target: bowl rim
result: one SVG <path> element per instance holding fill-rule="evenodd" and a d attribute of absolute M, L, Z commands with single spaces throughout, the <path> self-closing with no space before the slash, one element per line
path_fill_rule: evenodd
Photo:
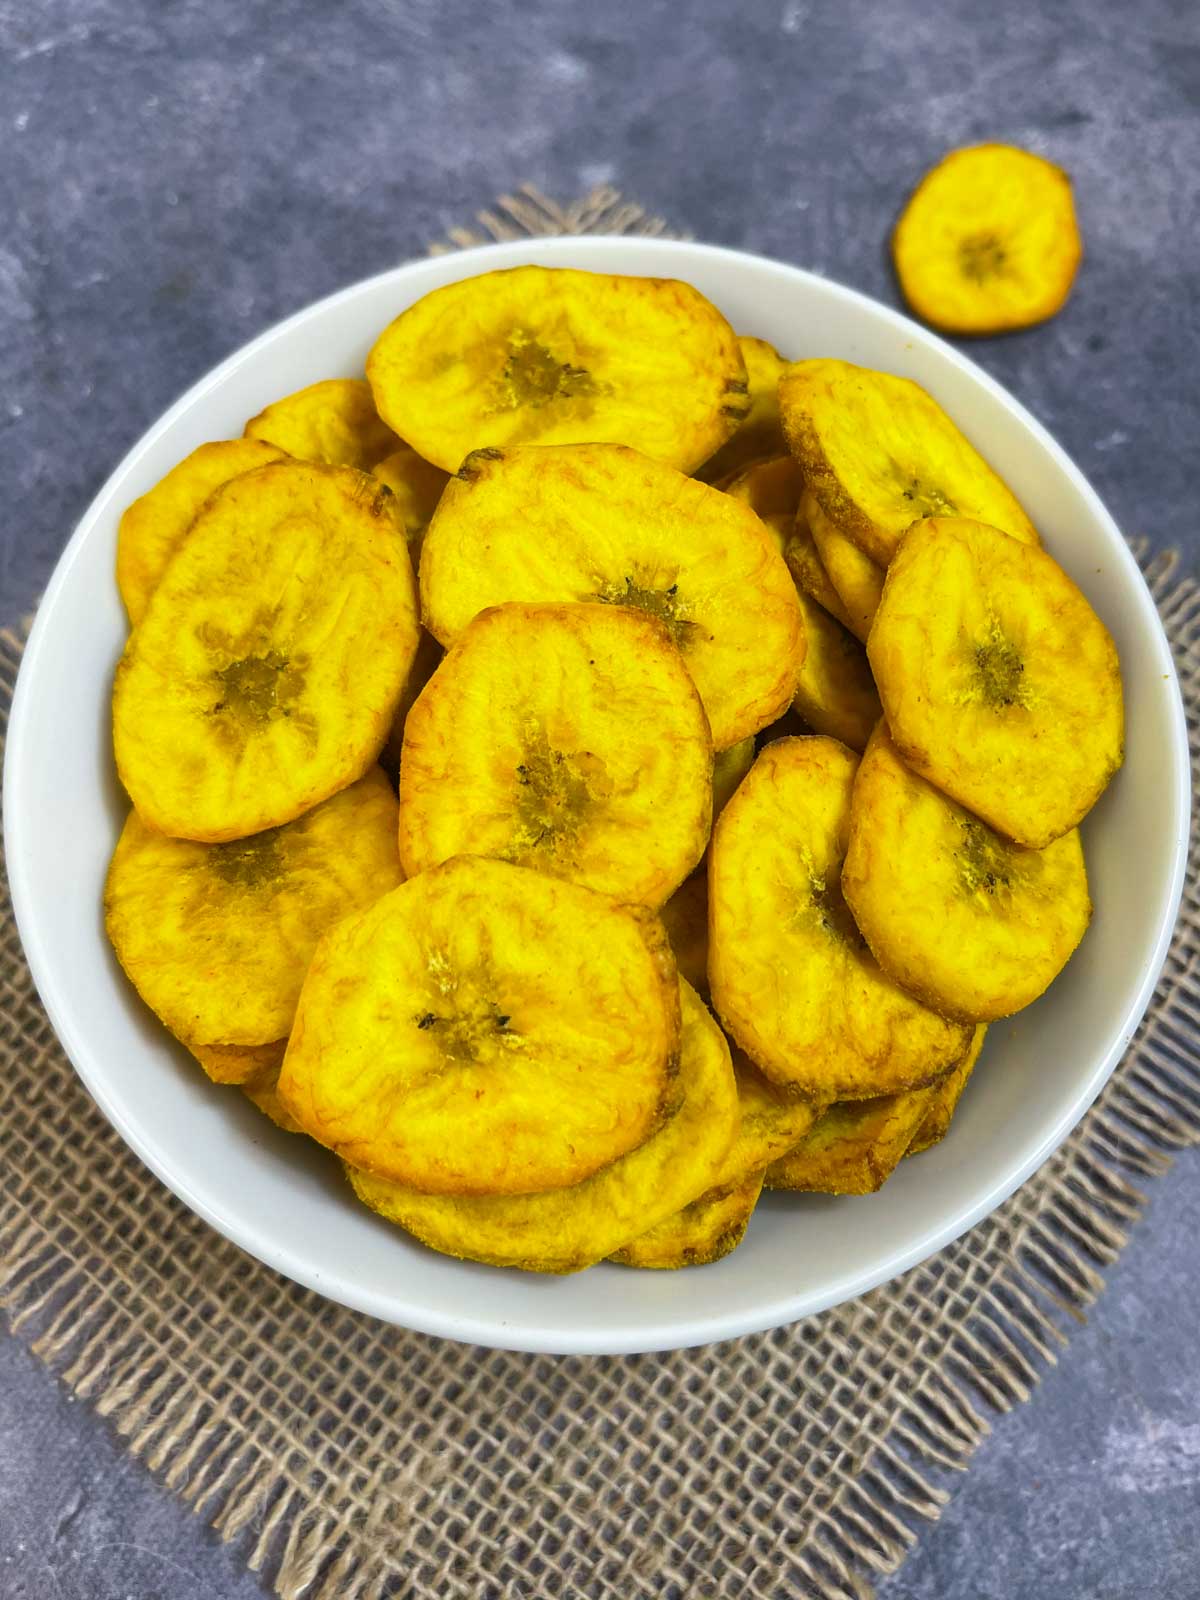
<path fill-rule="evenodd" d="M 556 255 L 569 256 L 583 245 L 592 256 L 619 258 L 631 248 L 651 247 L 684 278 L 698 257 L 717 265 L 724 261 L 821 286 L 821 290 L 892 324 L 899 336 L 919 338 L 1014 413 L 1108 531 L 1131 598 L 1147 619 L 1171 702 L 1174 766 L 1169 804 L 1180 819 L 1166 896 L 1162 900 L 1152 952 L 1113 1039 L 1031 1151 L 975 1199 L 924 1228 L 868 1271 L 857 1267 L 825 1283 L 819 1292 L 800 1291 L 706 1318 L 690 1317 L 685 1334 L 668 1318 L 598 1340 L 585 1330 L 522 1326 L 518 1335 L 499 1316 L 450 1314 L 417 1303 L 398 1308 L 395 1295 L 316 1267 L 233 1208 L 222 1208 L 198 1193 L 157 1154 L 152 1138 L 134 1123 L 109 1088 L 109 1075 L 72 1019 L 34 912 L 35 896 L 24 849 L 25 813 L 21 800 L 33 683 L 45 645 L 54 628 L 56 607 L 84 543 L 128 472 L 197 401 L 306 321 L 402 276 L 430 259 L 416 257 L 337 290 L 272 324 L 200 377 L 148 428 L 119 461 L 82 515 L 46 586 L 22 656 L 11 707 L 3 773 L 4 851 L 15 920 L 35 985 L 55 1033 L 93 1100 L 136 1155 L 190 1210 L 253 1257 L 313 1292 L 389 1323 L 484 1347 L 563 1355 L 617 1355 L 694 1347 L 783 1325 L 859 1296 L 909 1270 L 957 1238 L 1006 1200 L 1061 1144 L 1089 1108 L 1127 1049 L 1152 997 L 1170 949 L 1186 875 L 1191 803 L 1190 743 L 1178 674 L 1156 606 L 1125 538 L 1083 472 L 1043 425 L 1005 387 L 947 341 L 878 299 L 801 267 L 731 247 L 641 236 L 566 236 L 489 243 L 453 253 L 462 277 Z"/>

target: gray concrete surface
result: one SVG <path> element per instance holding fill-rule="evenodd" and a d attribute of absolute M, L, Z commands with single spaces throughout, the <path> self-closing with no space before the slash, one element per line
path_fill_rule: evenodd
<path fill-rule="evenodd" d="M 1088 473 L 1126 530 L 1199 556 L 1195 487 L 1200 357 L 1200 19 L 1193 3 L 1060 1 L 1053 7 L 790 1 L 768 4 L 444 0 L 250 3 L 246 0 L 0 0 L 0 623 L 32 606 L 72 525 L 122 453 L 188 383 L 266 324 L 335 287 L 420 252 L 425 241 L 525 177 L 562 199 L 607 180 L 699 236 L 797 261 L 895 302 L 883 243 L 899 202 L 921 171 L 951 145 L 989 137 L 1024 143 L 1057 159 L 1073 174 L 1088 254 L 1072 302 L 1049 327 L 974 346 L 972 353 L 1052 428 Z M 1153 1204 L 1089 1323 L 1031 1403 L 1000 1422 L 939 1524 L 882 1594 L 884 1600 L 1099 1600 L 1200 1595 L 1200 1291 L 1196 1284 L 1200 1157 L 1190 1155 L 1153 1192 Z M 72 1403 L 18 1342 L 0 1336 L 0 1600 L 196 1600 L 261 1593 L 256 1580 L 138 1467 L 84 1405 Z"/>

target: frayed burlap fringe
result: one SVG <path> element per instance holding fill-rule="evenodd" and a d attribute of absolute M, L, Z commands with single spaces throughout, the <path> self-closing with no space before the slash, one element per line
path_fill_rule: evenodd
<path fill-rule="evenodd" d="M 807 1593 L 819 1600 L 868 1600 L 874 1576 L 893 1572 L 946 1499 L 942 1469 L 963 1469 L 995 1414 L 1023 1400 L 1098 1293 L 1144 1203 L 1138 1184 L 1165 1171 L 1171 1151 L 1200 1139 L 1200 905 L 1192 872 L 1168 964 L 1150 1013 L 1102 1097 L 1059 1152 L 998 1211 L 933 1259 L 858 1301 L 792 1327 L 687 1352 L 626 1358 L 532 1357 L 455 1345 L 375 1323 L 288 1283 L 209 1230 L 148 1175 L 86 1097 L 38 1006 L 6 900 L 0 906 L 0 1048 L 8 1089 L 0 1104 L 0 1303 L 15 1329 L 74 1392 L 88 1399 L 156 1475 L 235 1545 L 285 1600 L 374 1600 L 403 1595 L 519 1599 Z M 662 225 L 608 190 L 564 211 L 527 189 L 479 218 L 486 237 L 581 230 L 664 232 Z M 1138 554 L 1179 660 L 1194 751 L 1200 748 L 1200 587 L 1142 549 Z M 23 641 L 0 633 L 0 719 L 4 724 Z M 465 229 L 450 244 L 477 242 Z"/>
<path fill-rule="evenodd" d="M 525 184 L 514 194 L 501 195 L 492 208 L 477 213 L 474 227 L 451 227 L 444 240 L 431 244 L 429 254 L 438 255 L 473 246 L 530 237 L 551 237 L 586 234 L 617 234 L 678 239 L 690 236 L 670 229 L 662 218 L 650 214 L 609 186 L 599 186 L 586 196 L 564 207 L 547 198 L 533 185 Z"/>

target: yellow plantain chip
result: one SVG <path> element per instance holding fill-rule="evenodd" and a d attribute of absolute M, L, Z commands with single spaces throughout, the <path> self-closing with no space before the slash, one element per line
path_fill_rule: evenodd
<path fill-rule="evenodd" d="M 401 881 L 395 842 L 397 803 L 384 774 L 377 769 L 288 825 L 228 844 L 208 845 L 168 837 L 148 828 L 134 812 L 129 815 L 110 864 L 104 898 L 106 930 L 122 966 L 144 1001 L 218 1082 L 244 1082 L 279 1064 L 309 961 L 322 933 L 340 918 L 366 906 Z"/>
<path fill-rule="evenodd" d="M 802 481 L 797 464 L 789 454 L 753 463 L 730 480 L 724 480 L 717 486 L 736 500 L 749 506 L 758 515 L 780 555 L 785 555 L 794 533 L 794 525 L 802 487 Z"/>
<path fill-rule="evenodd" d="M 791 698 L 803 656 L 804 643 L 794 584 L 758 517 L 728 496 L 630 450 L 607 444 L 474 452 L 446 490 L 426 536 L 419 569 L 424 623 L 447 646 L 482 608 L 507 602 L 589 601 L 642 610 L 664 622 L 683 655 L 708 713 L 715 749 L 724 750 L 770 722 Z"/>
<path fill-rule="evenodd" d="M 987 334 L 1026 327 L 1050 319 L 1067 300 L 1083 253 L 1069 177 L 1061 168 L 1030 152 L 1009 145 L 985 144 L 952 151 L 924 177 L 902 212 L 892 237 L 892 255 L 901 288 L 911 309 L 927 323 L 954 334 Z"/>
<path fill-rule="evenodd" d="M 866 1100 L 839 1103 L 830 1107 L 796 1147 L 767 1168 L 764 1185 L 767 1189 L 862 1195 L 878 1191 L 898 1165 L 920 1127 L 937 1092 L 937 1085 Z"/>
<path fill-rule="evenodd" d="M 803 511 L 799 509 L 784 547 L 785 561 L 798 589 L 819 605 L 845 629 L 853 633 L 852 621 L 822 562 L 820 555 Z"/>
<path fill-rule="evenodd" d="M 731 1052 L 741 1114 L 738 1134 L 713 1179 L 713 1187 L 685 1210 L 637 1240 L 612 1259 L 638 1266 L 699 1264 L 700 1259 L 717 1259 L 716 1255 L 690 1260 L 666 1260 L 672 1248 L 678 1250 L 684 1234 L 694 1245 L 707 1221 L 713 1225 L 713 1237 L 725 1230 L 715 1228 L 716 1218 L 742 1215 L 742 1224 L 721 1254 L 728 1253 L 740 1240 L 761 1188 L 764 1169 L 790 1151 L 814 1127 L 824 1107 L 774 1088 L 740 1049 Z M 651 1248 L 664 1259 L 632 1259 L 634 1254 L 650 1254 Z M 736 1194 L 743 1197 L 739 1205 L 728 1204 Z"/>
<path fill-rule="evenodd" d="M 794 521 L 781 513 L 772 513 L 760 519 L 767 531 L 773 546 L 781 556 L 785 556 L 793 535 Z"/>
<path fill-rule="evenodd" d="M 793 708 L 812 731 L 834 738 L 860 753 L 883 712 L 864 648 L 855 637 L 804 592 L 799 593 L 808 647 L 793 702 Z"/>
<path fill-rule="evenodd" d="M 595 441 L 625 444 L 689 473 L 709 458 L 741 424 L 749 410 L 746 369 L 735 336 L 725 319 L 699 291 L 682 282 L 529 266 L 479 275 L 434 291 L 398 316 L 381 334 L 368 358 L 367 374 L 380 415 L 426 459 L 454 473 L 468 453 L 483 447 Z"/>
<path fill-rule="evenodd" d="M 713 799 L 712 813 L 714 822 L 752 766 L 755 755 L 755 740 L 752 735 L 718 752 L 714 755 L 712 779 Z"/>
<path fill-rule="evenodd" d="M 136 627 L 172 555 L 181 543 L 198 511 L 215 489 L 247 471 L 280 459 L 284 453 L 266 442 L 245 439 L 207 443 L 198 447 L 125 511 L 119 523 L 116 568 L 117 583 L 131 624 Z"/>
<path fill-rule="evenodd" d="M 258 1046 L 193 1043 L 188 1048 L 213 1082 L 239 1085 L 258 1078 L 266 1071 L 278 1072 L 288 1041 L 285 1037 Z"/>
<path fill-rule="evenodd" d="M 623 606 L 509 604 L 482 611 L 460 635 L 408 714 L 400 762 L 400 858 L 407 877 L 467 851 L 535 868 L 630 902 L 659 906 L 703 856 L 712 824 L 712 753 L 707 721 L 698 693 L 663 623 Z"/>
<path fill-rule="evenodd" d="M 209 499 L 164 575 L 118 666 L 112 702 L 117 770 L 139 813 L 150 826 L 170 835 L 210 842 L 233 840 L 289 821 L 368 771 L 382 749 L 416 650 L 417 621 L 411 564 L 385 488 L 355 471 L 287 460 L 249 472 L 224 485 Z"/>
<path fill-rule="evenodd" d="M 879 968 L 855 926 L 842 896 L 840 881 L 857 759 L 848 748 L 827 737 L 781 739 L 765 747 L 714 830 L 709 867 L 709 975 L 715 1009 L 732 1035 L 772 1083 L 819 1101 L 866 1099 L 935 1081 L 966 1048 L 968 1030 L 934 1014 L 892 983 Z"/>
<path fill-rule="evenodd" d="M 798 462 L 789 454 L 781 454 L 753 462 L 728 479 L 720 481 L 717 485 L 722 491 L 749 507 L 761 518 L 781 516 L 791 520 L 795 518 L 803 488 L 803 481 Z"/>
<path fill-rule="evenodd" d="M 457 1196 L 427 1194 L 349 1166 L 346 1172 L 359 1199 L 433 1249 L 456 1257 L 550 1273 L 571 1273 L 593 1265 L 680 1210 L 712 1186 L 719 1165 L 737 1130 L 738 1104 L 727 1042 L 700 1000 L 681 983 L 682 1028 L 679 1071 L 667 1118 L 644 1142 L 579 1183 L 532 1194 Z"/>
<path fill-rule="evenodd" d="M 908 765 L 1015 843 L 1038 849 L 1071 830 L 1094 805 L 1123 760 L 1123 699 L 1119 661 L 1113 640 L 1083 594 L 1050 556 L 979 523 L 940 517 L 918 524 L 906 538 L 890 571 L 867 651 L 895 744 Z"/>
<path fill-rule="evenodd" d="M 696 473 L 703 481 L 716 484 L 741 470 L 753 461 L 782 454 L 786 449 L 781 426 L 777 393 L 779 380 L 789 365 L 767 341 L 740 335 L 737 342 L 745 363 L 748 388 L 749 410 L 735 433 Z"/>
<path fill-rule="evenodd" d="M 245 424 L 245 438 L 263 440 L 298 459 L 367 471 L 397 450 L 401 442 L 377 415 L 369 385 L 362 379 L 325 379 L 274 402 Z"/>
<path fill-rule="evenodd" d="M 938 1143 L 947 1133 L 959 1101 L 979 1057 L 987 1030 L 986 1025 L 976 1026 L 971 1046 L 965 1057 L 933 1090 L 933 1096 L 925 1115 L 905 1154 L 906 1158 L 920 1153 Z"/>
<path fill-rule="evenodd" d="M 272 1065 L 261 1070 L 254 1076 L 241 1083 L 240 1087 L 248 1099 L 273 1122 L 285 1132 L 302 1133 L 302 1129 L 284 1105 L 278 1094 L 278 1083 L 286 1039 L 279 1043 L 278 1060 Z"/>
<path fill-rule="evenodd" d="M 841 603 L 842 611 L 853 634 L 864 644 L 869 634 L 870 627 L 881 598 L 886 571 L 834 526 L 824 513 L 812 492 L 806 489 L 802 501 L 802 511 L 823 568 Z"/>
<path fill-rule="evenodd" d="M 420 630 L 412 667 L 406 680 L 380 760 L 382 765 L 393 779 L 398 778 L 403 742 L 404 731 L 408 715 L 419 696 L 444 658 L 444 650 L 432 635 L 423 626 Z"/>
<path fill-rule="evenodd" d="M 662 925 L 652 916 L 581 887 L 506 863 L 465 855 L 421 874 L 325 935 L 308 969 L 279 1084 L 283 1104 L 309 1134 L 355 1166 L 432 1193 L 525 1193 L 577 1182 L 648 1138 L 663 1119 L 677 1065 L 679 1034 L 678 979 Z"/>
<path fill-rule="evenodd" d="M 781 1090 L 766 1079 L 746 1054 L 734 1045 L 732 1055 L 741 1119 L 738 1133 L 713 1180 L 714 1187 L 731 1188 L 739 1185 L 764 1169 L 792 1148 L 809 1133 L 824 1110 L 824 1105 Z"/>
<path fill-rule="evenodd" d="M 759 1172 L 736 1187 L 711 1189 L 670 1218 L 639 1236 L 609 1258 L 614 1262 L 635 1268 L 667 1270 L 709 1264 L 729 1254 L 741 1243 L 763 1187 L 763 1173 Z"/>
<path fill-rule="evenodd" d="M 396 512 L 406 531 L 415 565 L 418 560 L 425 533 L 449 478 L 448 474 L 420 456 L 409 446 L 401 444 L 399 448 L 371 467 L 371 473 L 388 487 L 396 497 Z"/>
<path fill-rule="evenodd" d="M 916 519 L 932 516 L 965 516 L 987 522 L 1030 544 L 1037 544 L 1037 534 L 1012 493 L 931 396 L 911 380 L 828 358 L 796 362 L 781 381 L 780 401 L 788 443 L 803 471 L 806 485 L 831 523 L 878 564 L 887 566 L 903 533 Z"/>
<path fill-rule="evenodd" d="M 779 718 L 756 736 L 756 751 L 760 753 L 767 745 L 780 739 L 810 736 L 814 731 L 799 713 L 793 705 Z"/>
<path fill-rule="evenodd" d="M 944 1015 L 970 1022 L 988 1021 L 1012 1014 L 1040 996 L 1064 966 L 1087 930 L 1091 909 L 1080 835 L 1076 828 L 1039 850 L 1017 848 L 907 768 L 882 722 L 860 762 L 851 805 L 849 843 L 842 874 L 842 890 L 859 928 L 880 965 L 898 983 Z"/>
<path fill-rule="evenodd" d="M 687 878 L 663 905 L 660 914 L 681 977 L 704 997 L 708 992 L 707 961 L 708 954 L 707 907 L 707 876 L 702 870 Z"/>

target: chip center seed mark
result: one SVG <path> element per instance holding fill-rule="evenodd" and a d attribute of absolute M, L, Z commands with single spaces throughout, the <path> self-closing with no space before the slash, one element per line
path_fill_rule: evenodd
<path fill-rule="evenodd" d="M 606 604 L 632 607 L 656 618 L 666 626 L 677 647 L 682 650 L 686 648 L 698 625 L 687 616 L 687 603 L 680 597 L 676 580 L 665 586 L 657 586 L 643 581 L 643 574 L 626 574 L 621 580 L 598 580 L 600 585 L 593 595 L 586 597 Z"/>
<path fill-rule="evenodd" d="M 1023 707 L 1028 704 L 1028 692 L 1024 680 L 1024 663 L 1018 650 L 1002 631 L 997 621 L 993 620 L 985 639 L 974 647 L 974 680 L 978 695 L 989 707 L 999 710 L 1014 706 Z"/>
<path fill-rule="evenodd" d="M 1012 891 L 1017 875 L 1013 851 L 1005 845 L 993 831 L 976 819 L 964 818 L 958 820 L 962 833 L 962 841 L 956 853 L 961 887 L 968 896 L 983 893 L 993 897 Z"/>
<path fill-rule="evenodd" d="M 492 1000 L 485 998 L 490 987 L 488 961 L 484 959 L 479 971 L 466 971 L 456 968 L 443 951 L 434 949 L 428 953 L 427 965 L 438 1008 L 416 1013 L 412 1020 L 418 1030 L 434 1034 L 442 1053 L 457 1061 L 478 1061 L 485 1053 L 492 1054 L 497 1043 L 509 1049 L 521 1046 L 525 1041 L 511 1026 L 511 1017 Z"/>
<path fill-rule="evenodd" d="M 960 268 L 964 276 L 975 283 L 982 283 L 989 278 L 1008 276 L 1008 259 L 1007 252 L 998 235 L 990 230 L 965 236 L 959 243 L 958 251 Z"/>
<path fill-rule="evenodd" d="M 413 1020 L 419 1030 L 433 1032 L 443 1053 L 459 1061 L 477 1061 L 483 1045 L 499 1038 L 517 1038 L 510 1028 L 510 1017 L 502 1013 L 493 1002 L 479 1010 L 456 1012 L 444 1016 L 431 1011 L 417 1014 Z"/>
<path fill-rule="evenodd" d="M 900 490 L 901 496 L 912 509 L 914 520 L 931 516 L 951 516 L 957 514 L 957 507 L 937 486 L 925 483 L 917 476 L 907 472 L 895 463 L 895 474 L 901 486 Z"/>
<path fill-rule="evenodd" d="M 211 709 L 213 713 L 231 712 L 246 723 L 262 723 L 291 715 L 290 704 L 298 698 L 304 687 L 304 674 L 276 649 L 270 649 L 261 655 L 252 655 L 231 661 L 213 674 L 221 688 L 221 697 Z"/>
<path fill-rule="evenodd" d="M 514 410 L 524 407 L 538 409 L 556 401 L 592 396 L 600 391 L 596 381 L 586 368 L 558 359 L 526 329 L 516 327 L 507 339 L 507 353 L 501 373 L 494 386 L 496 393 L 494 410 Z"/>
<path fill-rule="evenodd" d="M 273 828 L 252 836 L 212 846 L 205 857 L 212 869 L 225 883 L 245 888 L 258 888 L 282 876 L 283 866 L 279 828 Z"/>
<path fill-rule="evenodd" d="M 603 766 L 591 752 L 568 753 L 551 746 L 544 733 L 528 740 L 523 760 L 515 770 L 517 790 L 515 810 L 518 824 L 514 842 L 516 856 L 531 850 L 563 848 L 571 843 L 579 832 L 597 796 L 606 788 Z"/>

